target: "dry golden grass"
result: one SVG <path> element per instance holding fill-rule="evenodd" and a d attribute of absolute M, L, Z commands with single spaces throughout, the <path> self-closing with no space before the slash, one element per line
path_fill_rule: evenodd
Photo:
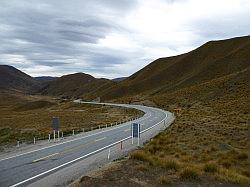
<path fill-rule="evenodd" d="M 117 121 L 124 121 L 128 119 L 143 114 L 135 110 L 115 107 L 94 105 L 80 104 L 53 99 L 49 97 L 34 96 L 8 95 L 0 95 L 0 145 L 5 145 L 11 143 L 16 143 L 17 140 L 24 141 L 31 141 L 33 137 L 42 138 L 47 138 L 48 134 L 52 132 L 51 123 L 53 115 L 60 118 L 60 130 L 64 132 L 64 135 L 72 134 L 72 130 L 74 129 L 76 133 L 84 128 L 85 131 L 95 128 L 103 127 Z"/>

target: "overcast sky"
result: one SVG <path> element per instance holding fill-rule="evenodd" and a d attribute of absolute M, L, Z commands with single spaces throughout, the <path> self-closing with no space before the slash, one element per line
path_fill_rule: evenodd
<path fill-rule="evenodd" d="M 66 74 L 78 72 L 84 72 L 97 77 L 113 78 L 131 75 L 157 58 L 175 55 L 187 52 L 210 40 L 223 39 L 250 34 L 250 0 L 127 0 L 0 0 L 0 64 L 6 64 L 11 65 L 33 76 L 60 76 Z"/>

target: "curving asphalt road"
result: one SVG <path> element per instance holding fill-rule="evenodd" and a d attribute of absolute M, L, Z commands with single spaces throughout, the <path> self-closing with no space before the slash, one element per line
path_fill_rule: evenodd
<path fill-rule="evenodd" d="M 75 102 L 81 103 L 102 104 L 123 107 L 138 109 L 144 112 L 144 116 L 136 120 L 124 123 L 120 125 L 111 127 L 101 131 L 94 131 L 93 133 L 60 143 L 52 145 L 18 155 L 4 158 L 0 160 L 0 187 L 11 186 L 26 186 L 35 182 L 63 168 L 68 167 L 73 164 L 96 154 L 118 143 L 122 140 L 126 140 L 131 138 L 131 123 L 135 122 L 141 124 L 141 134 L 151 129 L 161 123 L 166 123 L 171 120 L 171 113 L 155 108 L 137 105 L 117 104 L 99 103 L 83 102 L 76 100 Z"/>

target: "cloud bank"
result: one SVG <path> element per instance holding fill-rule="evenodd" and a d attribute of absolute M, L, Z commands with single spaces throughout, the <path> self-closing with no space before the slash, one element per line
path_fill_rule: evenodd
<path fill-rule="evenodd" d="M 249 35 L 250 27 L 250 1 L 246 0 L 167 0 L 94 0 L 89 1 L 75 0 L 35 0 L 0 0 L 0 64 L 12 65 L 33 76 L 49 75 L 54 76 L 78 72 L 84 72 L 99 77 L 113 78 L 127 76 L 137 71 L 155 59 L 160 57 L 176 55 L 189 51 L 210 40 L 222 39 L 245 35 Z"/>

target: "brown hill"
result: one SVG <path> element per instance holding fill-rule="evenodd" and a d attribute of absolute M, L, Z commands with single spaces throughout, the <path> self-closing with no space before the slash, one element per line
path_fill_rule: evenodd
<path fill-rule="evenodd" d="M 241 71 L 250 66 L 250 36 L 245 36 L 231 39 L 216 41 L 211 41 L 188 53 L 177 56 L 162 58 L 156 60 L 144 68 L 118 84 L 115 84 L 103 90 L 98 91 L 94 97 L 98 95 L 104 100 L 121 98 L 119 97 L 134 96 L 139 94 L 148 95 L 153 95 L 159 93 L 163 93 L 167 91 L 174 90 L 178 88 L 182 88 L 200 83 L 233 73 Z"/>
<path fill-rule="evenodd" d="M 76 73 L 74 74 L 66 75 L 56 79 L 56 80 L 49 82 L 43 89 L 42 87 L 41 93 L 45 95 L 54 95 L 64 97 L 78 97 L 87 94 L 94 93 L 96 89 L 101 88 L 106 85 L 109 85 L 113 83 L 113 82 L 107 79 L 103 79 L 103 78 L 99 79 L 95 78 L 92 76 L 87 74 L 81 73 Z"/>
<path fill-rule="evenodd" d="M 250 125 L 250 58 L 249 37 L 242 37 L 233 39 L 208 43 L 189 53 L 174 57 L 159 59 L 121 83 L 114 86 L 103 94 L 107 99 L 110 93 L 113 98 L 124 96 L 115 102 L 134 102 L 146 104 L 151 103 L 164 110 L 175 112 L 176 119 L 172 125 L 157 135 L 141 149 L 130 154 L 128 158 L 100 171 L 94 178 L 84 176 L 77 181 L 75 186 L 94 186 L 100 183 L 105 186 L 114 186 L 114 184 L 126 184 L 137 185 L 131 178 L 140 179 L 140 184 L 147 186 L 160 186 L 164 185 L 179 186 L 250 186 L 250 143 L 249 139 Z"/>
<path fill-rule="evenodd" d="M 0 65 L 0 91 L 3 92 L 8 92 L 12 91 L 17 92 L 32 92 L 40 87 L 40 83 L 30 76 L 19 70 L 11 66 L 5 65 Z"/>

